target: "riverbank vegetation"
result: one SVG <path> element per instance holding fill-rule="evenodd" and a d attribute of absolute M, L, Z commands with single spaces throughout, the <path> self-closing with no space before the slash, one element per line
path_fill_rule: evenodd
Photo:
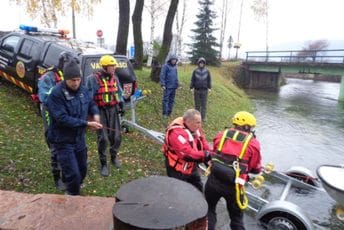
<path fill-rule="evenodd" d="M 50 170 L 50 154 L 43 137 L 43 129 L 41 119 L 37 112 L 37 107 L 31 100 L 28 94 L 2 79 L 0 79 L 0 189 L 32 193 L 62 193 L 55 189 Z M 110 166 L 110 177 L 102 177 L 99 173 L 99 163 L 96 145 L 96 134 L 90 131 L 87 132 L 88 156 L 88 173 L 82 189 L 82 195 L 113 196 L 122 184 L 138 178 L 153 175 L 165 175 L 163 156 L 160 150 L 161 146 L 132 128 L 129 133 L 123 133 L 123 139 L 119 155 L 122 162 L 122 168 L 118 170 Z M 209 67 L 212 74 L 213 88 L 209 95 L 207 122 L 202 125 L 210 142 L 217 132 L 230 124 L 230 117 L 238 110 L 251 110 L 251 104 L 244 92 L 236 87 L 232 82 L 233 69 L 235 65 L 227 63 L 218 68 Z M 159 85 L 149 80 L 150 69 L 145 68 L 141 71 L 136 72 L 140 89 L 151 89 L 152 94 L 140 101 L 136 106 L 137 123 L 146 128 L 161 132 L 165 130 L 168 121 L 161 118 L 161 99 L 162 91 Z M 182 115 L 185 110 L 193 107 L 193 96 L 189 89 L 189 83 L 192 71 L 196 66 L 183 65 L 178 68 L 181 88 L 177 91 L 175 107 L 171 119 Z M 130 119 L 130 111 L 127 111 L 125 116 Z"/>

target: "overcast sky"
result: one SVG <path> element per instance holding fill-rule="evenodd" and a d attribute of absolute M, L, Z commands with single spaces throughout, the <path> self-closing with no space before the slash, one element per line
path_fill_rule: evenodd
<path fill-rule="evenodd" d="M 333 40 L 344 40 L 344 31 L 341 27 L 341 24 L 344 20 L 344 0 L 268 0 L 270 5 L 269 14 L 269 43 L 270 49 L 279 48 L 281 44 L 291 43 L 298 47 L 292 49 L 300 49 L 306 41 L 322 39 Z M 116 39 L 118 16 L 118 0 L 102 0 L 102 4 L 95 6 L 93 18 L 89 20 L 77 14 L 77 38 L 85 40 L 96 41 L 96 29 L 103 29 L 106 44 L 114 44 Z M 265 50 L 265 24 L 261 22 L 257 22 L 254 17 L 251 8 L 253 0 L 244 0 L 240 37 L 240 43 L 242 44 L 241 53 L 250 50 Z M 18 28 L 18 24 L 30 24 L 39 25 L 39 20 L 32 20 L 25 14 L 25 10 L 6 0 L 1 0 L 0 30 L 12 30 Z M 226 41 L 231 34 L 236 43 L 238 35 L 239 16 L 241 0 L 227 0 L 230 8 L 227 21 Z M 190 29 L 194 28 L 195 16 L 198 12 L 197 0 L 187 0 L 187 20 L 184 32 L 184 42 L 190 42 L 191 33 Z M 148 42 L 150 34 L 150 19 L 149 15 L 146 11 L 143 16 L 143 39 Z M 59 27 L 63 27 L 72 30 L 70 12 L 66 12 L 67 16 L 62 18 L 59 22 Z M 215 5 L 213 9 L 217 12 L 218 17 L 214 24 L 220 27 L 220 21 L 222 0 L 215 0 Z M 162 37 L 163 26 L 165 14 L 162 14 L 158 19 L 158 28 L 155 35 Z M 129 40 L 129 45 L 132 44 L 132 32 L 130 29 Z M 131 7 L 134 7 L 136 1 L 131 1 Z M 228 49 L 225 49 L 224 56 L 228 55 Z M 179 0 L 180 7 L 184 0 Z M 163 3 L 167 0 L 159 0 Z M 144 1 L 149 4 L 149 0 Z"/>

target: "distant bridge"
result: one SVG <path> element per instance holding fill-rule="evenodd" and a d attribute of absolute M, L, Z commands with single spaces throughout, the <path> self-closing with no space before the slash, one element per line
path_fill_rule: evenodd
<path fill-rule="evenodd" d="M 337 49 L 333 50 L 310 50 L 304 51 L 300 50 L 280 51 L 252 51 L 246 52 L 246 59 L 242 64 L 245 70 L 245 78 L 244 83 L 247 88 L 266 88 L 277 89 L 280 85 L 281 79 L 280 74 L 283 73 L 306 74 L 321 74 L 337 76 L 341 76 L 341 80 L 339 98 L 340 101 L 344 101 L 344 49 Z"/>

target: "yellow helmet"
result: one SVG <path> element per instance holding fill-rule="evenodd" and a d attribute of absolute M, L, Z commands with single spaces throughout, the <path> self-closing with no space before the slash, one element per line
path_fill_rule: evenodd
<path fill-rule="evenodd" d="M 109 55 L 105 55 L 101 57 L 99 61 L 100 66 L 104 67 L 109 66 L 117 66 L 118 64 L 116 60 L 113 56 Z"/>
<path fill-rule="evenodd" d="M 239 111 L 241 112 L 237 112 L 232 119 L 232 124 L 240 126 L 244 126 L 246 125 L 251 127 L 255 127 L 256 125 L 256 119 L 253 114 L 250 113 L 245 111 Z"/>

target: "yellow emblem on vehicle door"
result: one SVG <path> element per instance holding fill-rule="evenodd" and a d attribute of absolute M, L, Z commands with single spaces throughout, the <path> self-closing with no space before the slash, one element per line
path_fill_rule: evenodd
<path fill-rule="evenodd" d="M 16 71 L 17 75 L 21 78 L 24 78 L 25 74 L 25 66 L 23 62 L 22 61 L 18 61 L 16 65 Z"/>

